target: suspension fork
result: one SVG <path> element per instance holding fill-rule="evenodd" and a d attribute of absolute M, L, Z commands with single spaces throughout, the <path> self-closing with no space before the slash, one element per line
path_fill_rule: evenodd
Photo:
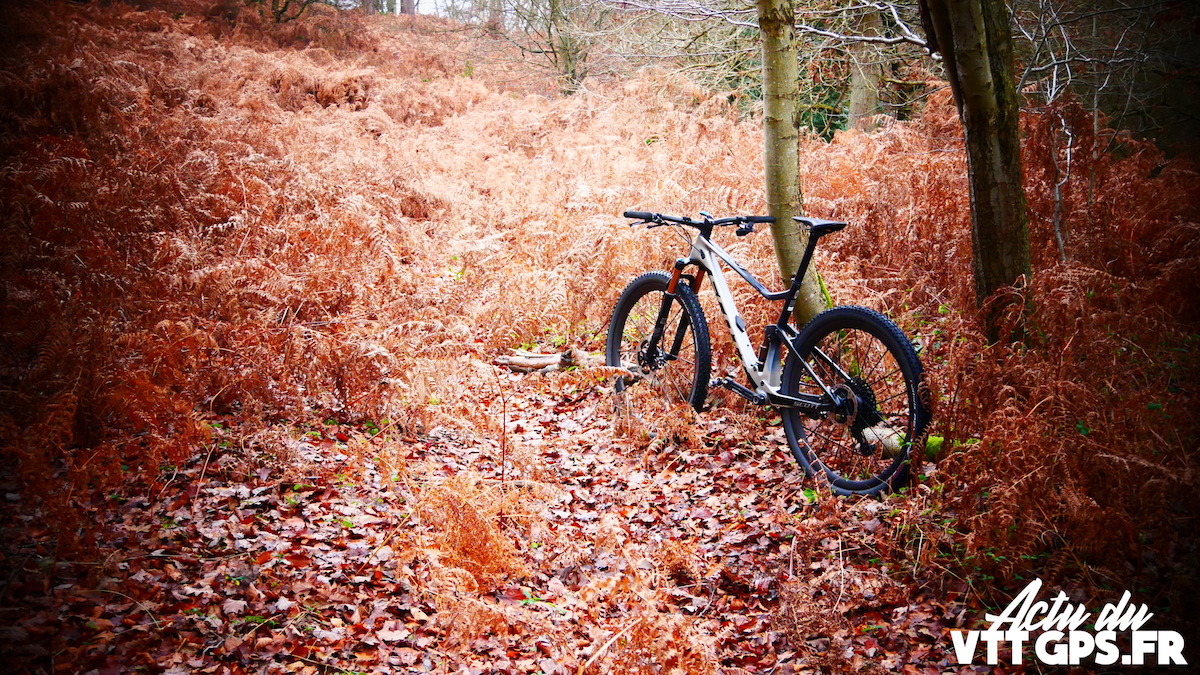
<path fill-rule="evenodd" d="M 675 262 L 670 280 L 665 293 L 647 349 L 647 355 L 653 355 L 658 348 L 658 344 L 664 333 L 669 316 L 670 306 L 677 296 L 678 285 L 683 276 L 682 271 L 691 263 L 690 259 L 680 258 Z M 681 314 L 671 347 L 667 354 L 673 359 L 681 350 L 687 326 L 687 318 L 686 314 Z M 696 274 L 692 277 L 690 287 L 698 292 L 706 270 L 698 266 Z"/>

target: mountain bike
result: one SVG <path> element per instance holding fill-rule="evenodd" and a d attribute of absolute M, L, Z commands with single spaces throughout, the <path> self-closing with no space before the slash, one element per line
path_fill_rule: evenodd
<path fill-rule="evenodd" d="M 912 455 L 922 448 L 930 416 L 925 399 L 923 368 L 911 342 L 892 321 L 868 307 L 840 306 L 822 312 L 798 330 L 791 325 L 796 296 L 820 239 L 846 227 L 846 222 L 795 217 L 808 230 L 808 243 L 789 288 L 773 293 L 710 238 L 715 228 L 736 225 L 738 237 L 753 233 L 755 225 L 775 222 L 770 216 L 740 216 L 717 219 L 702 211 L 700 219 L 626 210 L 624 216 L 650 228 L 676 226 L 690 244 L 689 254 L 676 260 L 671 273 L 647 272 L 629 282 L 614 307 L 607 338 L 606 365 L 625 370 L 615 381 L 616 395 L 627 406 L 634 387 L 643 387 L 670 402 L 682 402 L 701 412 L 710 388 L 723 387 L 757 405 L 773 407 L 779 412 L 790 450 L 809 478 L 822 474 L 836 494 L 874 494 L 900 487 L 908 480 Z M 712 358 L 708 324 L 697 295 L 707 277 L 734 342 L 749 387 L 729 377 L 709 381 Z M 768 301 L 783 302 L 777 322 L 764 326 L 762 344 L 755 350 L 719 263 L 733 270 Z M 685 227 L 698 231 L 693 239 Z"/>

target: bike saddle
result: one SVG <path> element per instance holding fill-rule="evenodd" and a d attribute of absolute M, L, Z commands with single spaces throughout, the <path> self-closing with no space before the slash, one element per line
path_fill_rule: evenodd
<path fill-rule="evenodd" d="M 810 230 L 810 233 L 815 236 L 821 236 L 838 231 L 847 226 L 847 223 L 838 221 L 826 220 L 815 218 L 793 217 L 794 220 L 800 223 Z"/>

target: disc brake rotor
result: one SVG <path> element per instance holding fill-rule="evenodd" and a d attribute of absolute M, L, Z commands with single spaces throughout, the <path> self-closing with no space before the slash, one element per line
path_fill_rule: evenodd
<path fill-rule="evenodd" d="M 657 370 L 663 365 L 664 361 L 663 354 L 661 349 L 656 349 L 657 354 L 652 359 L 649 353 L 647 341 L 643 341 L 639 347 L 637 358 L 638 364 L 644 373 L 649 373 Z"/>

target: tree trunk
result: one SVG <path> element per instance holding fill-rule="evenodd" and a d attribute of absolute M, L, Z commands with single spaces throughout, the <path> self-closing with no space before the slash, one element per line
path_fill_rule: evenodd
<path fill-rule="evenodd" d="M 585 55 L 582 50 L 582 45 L 573 37 L 569 14 L 569 7 L 565 6 L 566 0 L 548 0 L 548 16 L 546 32 L 547 44 L 559 73 L 561 83 L 560 88 L 563 94 L 570 95 L 578 89 L 584 77 Z"/>
<path fill-rule="evenodd" d="M 875 45 L 865 42 L 856 42 L 851 47 L 852 63 L 849 106 L 846 127 L 868 131 L 876 127 L 872 117 L 879 113 L 879 89 L 883 74 L 883 66 L 880 50 Z M 883 34 L 882 22 L 879 11 L 870 7 L 866 7 L 859 19 L 857 33 L 866 36 L 879 36 Z"/>
<path fill-rule="evenodd" d="M 401 0 L 401 13 L 410 16 L 415 16 L 416 12 L 416 0 Z"/>
<path fill-rule="evenodd" d="M 965 132 L 971 201 L 973 262 L 976 303 L 981 307 L 996 290 L 1016 283 L 1031 274 L 1030 245 L 1022 182 L 1018 118 L 1019 104 L 1015 83 L 1009 14 L 1003 0 L 921 0 L 922 17 L 931 50 L 940 52 Z M 985 331 L 992 340 L 1000 339 L 998 322 L 1001 306 L 993 306 L 983 318 Z"/>
<path fill-rule="evenodd" d="M 502 33 L 504 21 L 502 0 L 485 0 L 487 10 L 486 14 L 485 29 L 489 32 L 495 34 Z"/>
<path fill-rule="evenodd" d="M 798 80 L 798 63 L 793 20 L 793 0 L 757 0 L 757 9 L 763 46 L 764 143 L 765 184 L 769 215 L 776 219 L 771 228 L 780 275 L 788 283 L 798 269 L 807 241 L 807 233 L 791 217 L 802 213 L 802 197 L 799 182 L 797 99 L 799 95 Z M 801 325 L 828 307 L 814 264 L 810 266 L 796 299 L 795 316 L 797 324 Z"/>

